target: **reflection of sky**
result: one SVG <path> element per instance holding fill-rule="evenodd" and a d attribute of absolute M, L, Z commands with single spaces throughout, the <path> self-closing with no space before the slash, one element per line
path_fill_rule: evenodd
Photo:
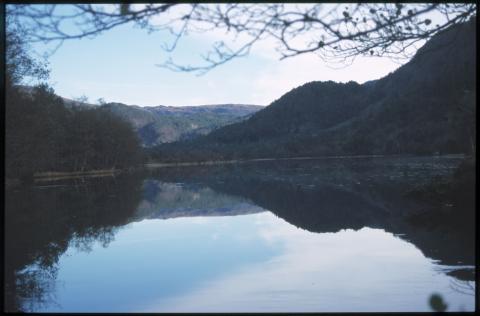
<path fill-rule="evenodd" d="M 430 311 L 426 301 L 433 292 L 440 293 L 449 304 L 449 310 L 461 309 L 474 310 L 474 297 L 460 294 L 451 289 L 452 278 L 440 272 L 432 261 L 425 258 L 420 251 L 411 244 L 381 230 L 365 228 L 358 231 L 349 230 L 332 233 L 317 234 L 296 228 L 269 212 L 264 213 L 229 217 L 196 217 L 165 220 L 147 220 L 133 224 L 118 233 L 107 249 L 96 245 L 90 253 L 71 251 L 61 258 L 59 266 L 57 301 L 63 309 L 55 311 L 265 311 Z"/>

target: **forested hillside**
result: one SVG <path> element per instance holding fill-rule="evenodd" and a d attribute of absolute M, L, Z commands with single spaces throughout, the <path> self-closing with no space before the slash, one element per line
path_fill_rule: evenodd
<path fill-rule="evenodd" d="M 35 172 L 50 171 L 84 171 L 96 169 L 122 169 L 132 167 L 142 162 L 142 153 L 139 141 L 130 124 L 120 119 L 111 113 L 101 108 L 85 109 L 74 108 L 70 109 L 65 107 L 62 99 L 55 95 L 52 89 L 43 84 L 34 88 L 31 93 L 26 94 L 14 86 L 7 89 L 6 98 L 6 132 L 5 136 L 6 144 L 6 177 L 12 179 L 27 179 L 32 177 Z"/>
<path fill-rule="evenodd" d="M 62 97 L 66 106 L 73 108 L 102 108 L 107 110 L 126 121 L 130 122 L 137 133 L 144 147 L 148 147 L 180 140 L 192 139 L 198 136 L 205 135 L 220 127 L 247 119 L 254 113 L 263 108 L 263 106 L 256 105 L 236 104 L 203 105 L 195 106 L 162 106 L 144 107 L 136 105 L 128 105 L 116 102 L 112 102 L 101 104 L 92 104 L 85 102 L 77 101 Z"/>
<path fill-rule="evenodd" d="M 312 156 L 354 154 L 422 154 L 445 153 L 472 153 L 475 144 L 476 52 L 475 42 L 476 34 L 476 19 L 469 22 L 455 26 L 435 36 L 418 51 L 412 60 L 386 77 L 360 85 L 356 83 L 310 82 L 294 89 L 255 114 L 247 120 L 218 129 L 206 136 L 194 140 L 161 145 L 150 151 L 152 159 L 156 161 L 178 161 L 215 160 L 272 157 Z"/>

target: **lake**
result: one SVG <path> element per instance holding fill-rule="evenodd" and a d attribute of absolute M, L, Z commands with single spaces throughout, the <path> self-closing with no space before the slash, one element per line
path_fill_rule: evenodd
<path fill-rule="evenodd" d="M 432 294 L 439 294 L 448 306 L 448 311 L 473 311 L 475 307 L 475 238 L 474 210 L 468 210 L 453 219 L 447 218 L 430 203 L 413 197 L 409 192 L 425 184 L 438 182 L 452 174 L 461 161 L 459 157 L 440 156 L 434 157 L 338 159 L 323 159 L 303 161 L 274 161 L 202 167 L 160 168 L 112 177 L 38 182 L 32 187 L 6 191 L 5 230 L 5 302 L 7 311 L 50 312 L 389 312 L 431 311 L 429 300 Z"/>

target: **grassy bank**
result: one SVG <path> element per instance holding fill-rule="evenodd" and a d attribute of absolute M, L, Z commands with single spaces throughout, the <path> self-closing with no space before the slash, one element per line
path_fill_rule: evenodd
<path fill-rule="evenodd" d="M 6 189 L 14 188 L 26 184 L 32 184 L 38 182 L 43 182 L 59 180 L 86 178 L 96 177 L 115 176 L 124 171 L 119 169 L 102 169 L 98 170 L 77 171 L 69 172 L 60 172 L 56 171 L 42 172 L 35 173 L 31 179 L 26 180 L 7 178 L 5 178 L 5 185 Z"/>
<path fill-rule="evenodd" d="M 56 172 L 52 171 L 48 172 L 40 172 L 34 174 L 34 180 L 35 182 L 56 180 L 67 179 L 90 177 L 114 176 L 120 173 L 122 171 L 119 169 L 102 169 L 100 170 L 77 171 L 73 172 Z"/>

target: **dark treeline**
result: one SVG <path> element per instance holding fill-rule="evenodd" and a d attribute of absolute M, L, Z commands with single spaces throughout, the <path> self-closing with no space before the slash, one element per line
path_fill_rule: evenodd
<path fill-rule="evenodd" d="M 35 172 L 50 171 L 81 171 L 110 168 L 122 169 L 133 166 L 141 161 L 141 148 L 137 137 L 129 123 L 102 109 L 84 109 L 66 108 L 61 98 L 55 95 L 52 89 L 45 85 L 38 85 L 27 92 L 16 85 L 8 88 L 6 92 L 6 178 L 29 179 Z"/>
<path fill-rule="evenodd" d="M 22 32 L 15 25 L 7 23 L 6 35 L 5 100 L 5 156 L 6 160 L 5 171 L 7 179 L 31 179 L 35 172 L 50 171 L 83 171 L 95 169 L 129 168 L 142 161 L 142 153 L 139 141 L 130 124 L 106 110 L 94 108 L 90 109 L 70 107 L 65 107 L 63 99 L 55 95 L 53 89 L 44 83 L 38 84 L 34 87 L 26 87 L 22 85 L 32 79 L 41 82 L 48 78 L 49 71 L 46 65 L 33 58 L 28 46 L 22 38 Z"/>

